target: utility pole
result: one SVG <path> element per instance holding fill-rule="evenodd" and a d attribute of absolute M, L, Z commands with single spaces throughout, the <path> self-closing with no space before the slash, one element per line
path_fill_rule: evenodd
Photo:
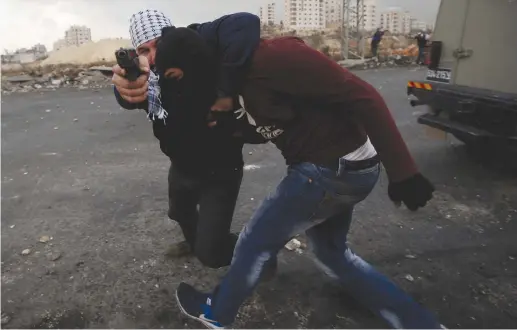
<path fill-rule="evenodd" d="M 342 14 L 341 37 L 341 41 L 342 55 L 344 60 L 348 59 L 349 49 L 349 37 L 350 15 L 350 2 L 353 0 L 341 0 L 343 1 L 342 6 Z"/>

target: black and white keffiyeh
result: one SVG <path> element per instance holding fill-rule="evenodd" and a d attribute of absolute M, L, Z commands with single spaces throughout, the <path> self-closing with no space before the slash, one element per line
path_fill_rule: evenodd
<path fill-rule="evenodd" d="M 157 38 L 161 36 L 162 27 L 172 26 L 172 22 L 161 12 L 153 9 L 147 9 L 134 14 L 130 17 L 130 28 L 129 30 L 132 44 L 134 48 L 138 48 L 141 45 L 149 41 Z M 159 77 L 155 72 L 151 71 L 148 82 L 148 116 L 150 120 L 160 119 L 165 120 L 167 113 L 161 104 L 160 94 Z"/>
<path fill-rule="evenodd" d="M 157 118 L 165 121 L 168 114 L 166 110 L 162 107 L 161 98 L 161 93 L 159 83 L 159 76 L 151 70 L 148 80 L 148 118 L 153 121 Z"/>
<path fill-rule="evenodd" d="M 144 43 L 157 38 L 161 36 L 161 32 L 162 28 L 172 26 L 172 23 L 162 12 L 152 9 L 147 9 L 134 14 L 130 17 L 130 35 L 133 46 L 136 48 Z"/>

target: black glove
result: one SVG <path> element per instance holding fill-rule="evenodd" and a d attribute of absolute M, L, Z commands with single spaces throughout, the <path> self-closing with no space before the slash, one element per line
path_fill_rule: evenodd
<path fill-rule="evenodd" d="M 423 207 L 430 200 L 435 189 L 433 185 L 422 175 L 419 173 L 403 181 L 389 184 L 388 189 L 388 194 L 390 199 L 397 204 L 404 203 L 409 210 L 416 211 L 419 207 Z"/>
<path fill-rule="evenodd" d="M 208 115 L 207 119 L 207 123 L 213 122 L 217 122 L 215 126 L 212 127 L 214 130 L 223 132 L 223 131 L 231 135 L 235 132 L 236 128 L 236 120 L 234 112 L 232 111 L 227 112 L 211 111 Z"/>

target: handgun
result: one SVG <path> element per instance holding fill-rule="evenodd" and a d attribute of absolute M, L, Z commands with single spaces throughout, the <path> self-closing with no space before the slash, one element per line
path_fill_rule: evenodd
<path fill-rule="evenodd" d="M 139 67 L 139 63 L 138 56 L 135 49 L 129 48 L 119 48 L 115 53 L 116 59 L 119 66 L 126 71 L 125 78 L 129 80 L 129 81 L 133 81 L 137 79 L 141 74 Z"/>

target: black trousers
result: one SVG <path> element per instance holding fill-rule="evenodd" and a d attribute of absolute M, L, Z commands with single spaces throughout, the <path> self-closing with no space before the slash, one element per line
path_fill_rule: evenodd
<path fill-rule="evenodd" d="M 172 163 L 168 175 L 169 193 L 169 217 L 179 223 L 185 238 L 190 245 L 197 258 L 207 267 L 216 268 L 230 265 L 238 236 L 230 233 L 230 229 L 234 211 L 243 175 L 243 166 L 198 175 L 188 174 L 177 169 Z"/>
<path fill-rule="evenodd" d="M 378 47 L 379 43 L 372 42 L 371 45 L 372 56 L 375 57 L 377 57 L 378 53 Z"/>

